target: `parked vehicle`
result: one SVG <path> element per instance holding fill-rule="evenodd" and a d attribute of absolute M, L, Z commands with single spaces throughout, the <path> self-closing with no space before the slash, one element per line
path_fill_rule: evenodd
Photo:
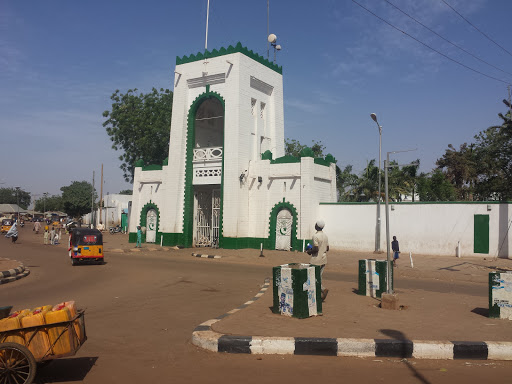
<path fill-rule="evenodd" d="M 118 225 L 114 227 L 110 227 L 109 230 L 110 234 L 120 233 L 124 233 L 124 232 L 121 226 L 119 225 Z"/>
<path fill-rule="evenodd" d="M 14 223 L 14 219 L 3 219 L 1 225 L 0 229 L 1 233 L 7 233 L 11 228 Z"/>
<path fill-rule="evenodd" d="M 68 249 L 72 265 L 74 266 L 80 263 L 92 262 L 103 263 L 104 261 L 102 234 L 99 230 L 86 228 L 73 228 L 70 233 Z"/>

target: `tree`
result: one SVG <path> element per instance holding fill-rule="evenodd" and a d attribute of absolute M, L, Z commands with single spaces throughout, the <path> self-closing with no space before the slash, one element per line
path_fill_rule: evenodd
<path fill-rule="evenodd" d="M 445 173 L 438 169 L 434 169 L 430 174 L 421 173 L 417 180 L 417 189 L 420 201 L 452 201 L 456 200 L 456 190 L 454 186 L 447 177 Z"/>
<path fill-rule="evenodd" d="M 158 89 L 153 88 L 151 93 L 137 95 L 137 89 L 130 89 L 124 94 L 117 90 L 111 95 L 112 105 L 111 111 L 104 111 L 103 115 L 106 119 L 103 124 L 113 144 L 111 148 L 124 152 L 118 157 L 122 162 L 121 167 L 125 181 L 133 182 L 135 163 L 138 159 L 142 159 L 145 164 L 162 164 L 163 160 L 168 157 L 170 128 L 171 122 L 173 93 L 167 89 Z"/>
<path fill-rule="evenodd" d="M 96 200 L 97 196 L 96 192 L 88 181 L 83 181 L 79 182 L 75 181 L 70 185 L 59 188 L 62 192 L 62 200 L 64 211 L 70 216 L 78 218 L 87 213 L 91 212 L 91 199 Z M 91 196 L 93 192 L 95 196 Z"/>
<path fill-rule="evenodd" d="M 291 139 L 285 138 L 285 155 L 290 156 L 299 157 L 302 150 L 308 146 L 302 144 L 295 139 Z M 324 156 L 323 151 L 327 148 L 319 141 L 312 141 L 312 145 L 309 147 L 313 150 L 314 157 L 319 158 Z"/>
<path fill-rule="evenodd" d="M 477 171 L 476 166 L 477 163 L 474 148 L 474 144 L 463 143 L 458 152 L 450 143 L 445 153 L 436 163 L 438 169 L 442 170 L 455 187 L 458 200 L 472 200 L 473 198 L 474 183 L 476 178 Z"/>
<path fill-rule="evenodd" d="M 123 190 L 119 192 L 119 194 L 124 195 L 132 195 L 133 193 L 133 191 L 129 189 L 125 189 L 127 190 Z"/>
<path fill-rule="evenodd" d="M 475 153 L 477 170 L 475 190 L 478 199 L 482 200 L 495 199 L 503 201 L 508 200 L 512 198 L 512 123 L 510 109 L 505 116 L 500 113 L 498 115 L 502 121 L 502 124 L 498 126 L 492 126 L 475 136 L 476 142 L 476 149 Z M 510 108 L 510 104 L 505 100 L 502 101 Z"/>
<path fill-rule="evenodd" d="M 358 176 L 352 173 L 353 165 L 347 165 L 342 171 L 340 167 L 336 166 L 336 175 L 338 195 L 338 201 L 351 201 L 352 199 L 350 194 L 358 184 L 359 179 Z"/>
<path fill-rule="evenodd" d="M 16 188 L 0 188 L 0 204 L 19 204 L 20 208 L 26 209 L 30 205 L 31 199 L 31 194 L 21 189 L 17 192 Z"/>
<path fill-rule="evenodd" d="M 46 198 L 42 197 L 35 201 L 35 210 L 39 212 L 50 211 L 65 211 L 63 205 L 62 196 L 53 195 L 51 196 L 47 196 Z"/>

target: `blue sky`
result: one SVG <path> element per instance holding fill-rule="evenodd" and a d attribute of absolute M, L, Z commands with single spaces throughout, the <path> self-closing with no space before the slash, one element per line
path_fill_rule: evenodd
<path fill-rule="evenodd" d="M 500 122 L 497 114 L 506 110 L 501 100 L 508 97 L 506 84 L 512 77 L 469 56 L 426 30 L 382 0 L 356 0 L 376 14 L 451 58 L 504 82 L 492 80 L 455 64 L 380 21 L 350 0 L 296 1 L 270 0 L 270 32 L 276 34 L 282 48 L 276 61 L 283 66 L 285 121 L 285 136 L 307 144 L 319 139 L 335 157 L 341 167 L 351 163 L 359 174 L 370 159 L 378 159 L 378 130 L 369 113 L 375 112 L 383 129 L 383 159 L 386 152 L 417 148 L 414 152 L 394 156 L 401 164 L 420 158 L 420 171 L 429 172 L 450 143 L 455 146 L 472 141 L 475 134 Z M 132 186 L 123 180 L 120 162 L 102 125 L 102 112 L 110 108 L 110 96 L 116 89 L 150 91 L 152 87 L 172 89 L 175 57 L 200 52 L 204 47 L 206 0 L 91 1 L 83 2 L 65 0 L 39 1 L 0 0 L 0 132 L 3 163 L 0 178 L 1 187 L 19 186 L 34 194 L 60 194 L 60 187 L 75 181 L 91 180 L 94 169 L 98 187 L 101 164 L 104 164 L 105 192 L 115 193 Z M 208 49 L 224 47 L 238 43 L 266 56 L 266 0 L 211 0 Z M 512 73 L 512 56 L 485 38 L 439 0 L 388 0 L 446 38 L 500 69 Z M 510 52 L 512 47 L 509 23 L 512 7 L 511 0 L 445 0 L 477 27 Z"/>

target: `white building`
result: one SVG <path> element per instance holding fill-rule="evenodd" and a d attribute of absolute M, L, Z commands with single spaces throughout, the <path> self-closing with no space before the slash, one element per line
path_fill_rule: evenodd
<path fill-rule="evenodd" d="M 302 240 L 312 238 L 320 202 L 336 202 L 335 160 L 330 154 L 324 159 L 314 159 L 311 150 L 304 150 L 300 158 L 284 157 L 284 130 L 282 69 L 238 43 L 236 46 L 176 59 L 176 63 L 169 157 L 162 165 L 145 165 L 140 159 L 136 164 L 130 224 L 130 241 L 135 241 L 137 226 L 147 227 L 143 241 L 162 243 L 166 245 L 202 246 L 218 245 L 224 248 L 259 248 L 261 244 L 266 249 L 302 249 Z"/>
<path fill-rule="evenodd" d="M 123 227 L 128 225 L 128 214 L 132 199 L 132 195 L 116 194 L 108 194 L 103 197 L 104 205 L 103 207 L 97 209 L 94 216 L 95 220 L 94 226 L 97 226 L 101 221 L 106 229 L 113 226 L 122 225 Z M 82 222 L 85 224 L 91 224 L 91 212 L 82 217 Z"/>

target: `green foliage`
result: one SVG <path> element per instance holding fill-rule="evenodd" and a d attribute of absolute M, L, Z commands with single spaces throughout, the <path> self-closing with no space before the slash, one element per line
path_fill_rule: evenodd
<path fill-rule="evenodd" d="M 62 197 L 57 195 L 50 196 L 45 197 L 47 198 L 41 197 L 35 201 L 35 210 L 39 212 L 52 211 L 65 211 L 63 204 Z"/>
<path fill-rule="evenodd" d="M 436 169 L 430 174 L 422 173 L 418 178 L 417 189 L 420 201 L 452 201 L 456 200 L 457 192 L 455 186 L 450 181 L 445 173 L 438 169 Z"/>
<path fill-rule="evenodd" d="M 336 175 L 338 195 L 338 201 L 353 201 L 351 194 L 353 190 L 357 187 L 359 180 L 358 176 L 352 173 L 352 165 L 347 165 L 342 171 L 340 167 L 336 166 Z"/>
<path fill-rule="evenodd" d="M 443 171 L 450 182 L 454 185 L 457 199 L 460 200 L 471 200 L 473 194 L 475 181 L 477 172 L 476 167 L 477 163 L 476 158 L 476 154 L 474 148 L 474 144 L 463 143 L 458 151 L 454 148 L 452 144 L 449 144 L 445 153 L 436 163 L 438 169 Z"/>
<path fill-rule="evenodd" d="M 312 141 L 312 145 L 310 147 L 303 145 L 295 139 L 291 139 L 285 138 L 285 156 L 301 157 L 301 153 L 304 149 L 308 148 L 312 149 L 313 157 L 318 158 L 323 158 L 324 156 L 323 151 L 327 148 L 319 141 Z M 311 153 L 308 150 L 307 153 Z"/>
<path fill-rule="evenodd" d="M 19 204 L 20 208 L 26 209 L 30 205 L 31 199 L 31 194 L 21 189 L 20 188 L 18 192 L 15 188 L 0 188 L 0 204 Z"/>
<path fill-rule="evenodd" d="M 133 191 L 129 189 L 125 189 L 127 190 L 123 190 L 119 192 L 119 194 L 124 195 L 132 195 L 133 193 Z"/>
<path fill-rule="evenodd" d="M 168 157 L 170 128 L 171 122 L 173 93 L 167 89 L 158 90 L 153 88 L 151 93 L 143 94 L 137 94 L 137 89 L 129 90 L 124 94 L 117 90 L 111 95 L 112 105 L 111 111 L 104 111 L 103 115 L 106 119 L 103 124 L 113 144 L 111 148 L 124 152 L 119 158 L 122 162 L 120 167 L 123 171 L 123 175 L 126 181 L 133 182 L 135 163 L 138 159 L 142 159 L 146 165 L 151 164 L 161 164 Z"/>
<path fill-rule="evenodd" d="M 71 185 L 60 188 L 62 192 L 62 201 L 64 210 L 70 217 L 78 218 L 87 213 L 91 212 L 91 205 L 92 193 L 94 193 L 94 200 L 96 200 L 97 196 L 96 192 L 88 181 L 80 181 L 82 182 L 73 181 Z"/>

